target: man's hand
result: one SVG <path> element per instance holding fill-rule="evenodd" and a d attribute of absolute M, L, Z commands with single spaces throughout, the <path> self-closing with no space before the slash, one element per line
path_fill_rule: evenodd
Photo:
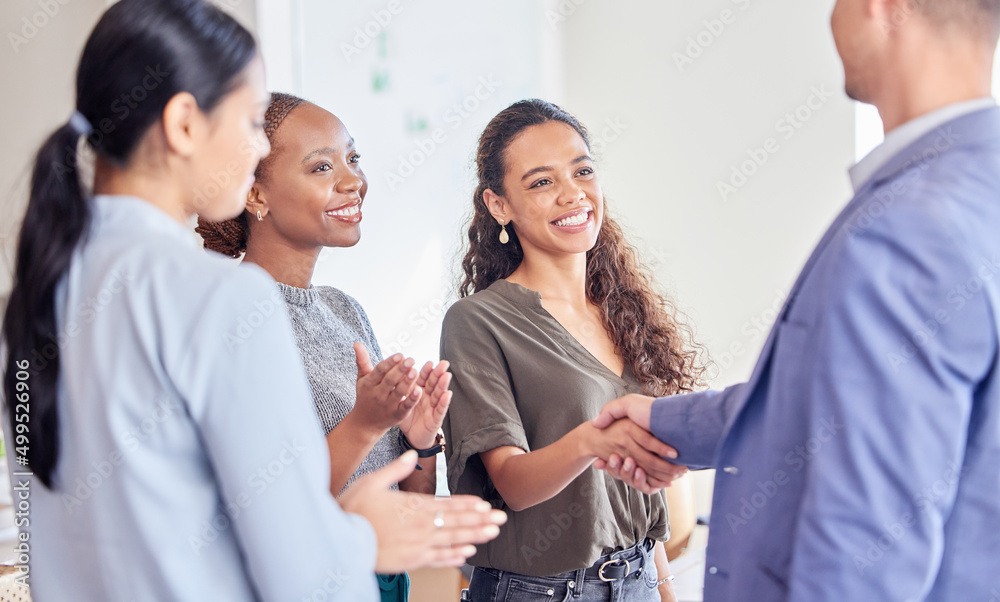
<path fill-rule="evenodd" d="M 610 453 L 607 458 L 595 460 L 594 467 L 600 470 L 605 470 L 609 475 L 646 494 L 651 494 L 665 487 L 669 487 L 672 481 L 687 472 L 686 468 L 680 466 L 675 476 L 661 473 L 651 477 L 647 468 L 640 467 L 636 459 L 627 454 Z M 651 409 L 655 398 L 636 394 L 630 394 L 610 402 L 603 407 L 600 413 L 591 423 L 599 429 L 606 429 L 620 420 L 629 420 L 646 431 L 650 431 Z M 675 452 L 671 457 L 677 457 Z"/>
<path fill-rule="evenodd" d="M 627 418 L 649 432 L 650 428 L 650 420 L 652 403 L 656 398 L 635 394 L 630 394 L 610 402 L 605 405 L 598 416 L 593 419 L 594 426 L 601 429 L 606 428 L 619 419 Z"/>

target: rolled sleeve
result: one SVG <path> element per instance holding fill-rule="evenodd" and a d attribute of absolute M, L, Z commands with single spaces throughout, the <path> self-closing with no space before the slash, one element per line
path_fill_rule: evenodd
<path fill-rule="evenodd" d="M 477 454 L 506 446 L 516 447 L 531 452 L 516 403 L 513 389 L 503 352 L 493 335 L 482 324 L 478 324 L 468 312 L 448 311 L 442 333 L 441 356 L 450 362 L 452 401 L 443 426 L 448 444 L 447 458 L 449 488 L 455 493 L 479 495 L 493 502 L 502 502 Z"/>

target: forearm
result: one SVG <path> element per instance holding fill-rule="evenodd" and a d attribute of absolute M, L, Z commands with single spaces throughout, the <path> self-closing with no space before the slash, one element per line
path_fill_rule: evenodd
<path fill-rule="evenodd" d="M 416 470 L 408 477 L 399 483 L 400 490 L 406 491 L 434 495 L 436 491 L 437 479 L 436 481 L 437 461 L 437 456 L 433 456 L 428 458 L 421 458 L 419 461 L 420 470 Z"/>
<path fill-rule="evenodd" d="M 357 470 L 382 435 L 380 433 L 358 426 L 355 417 L 350 412 L 326 437 L 327 444 L 330 456 L 330 489 L 333 495 L 339 495 L 351 477 Z"/>
<path fill-rule="evenodd" d="M 590 424 L 583 424 L 550 445 L 531 452 L 512 455 L 500 461 L 488 461 L 484 458 L 491 480 L 508 506 L 515 511 L 523 510 L 549 500 L 560 492 L 593 463 L 597 456 L 586 452 L 582 430 Z"/>
<path fill-rule="evenodd" d="M 656 543 L 654 546 L 654 563 L 657 569 L 658 580 L 661 581 L 672 575 L 664 544 Z M 672 602 L 676 599 L 673 586 L 673 580 L 668 580 L 658 585 L 658 592 L 663 602 Z"/>

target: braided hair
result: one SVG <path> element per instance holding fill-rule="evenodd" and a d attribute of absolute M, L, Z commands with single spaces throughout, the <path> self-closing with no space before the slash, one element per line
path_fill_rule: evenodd
<path fill-rule="evenodd" d="M 196 232 L 203 238 L 206 248 L 237 259 L 246 251 L 249 235 L 248 213 L 244 211 L 236 217 L 219 222 L 211 222 L 199 217 Z M 271 154 L 261 160 L 255 171 L 255 179 L 259 182 L 265 182 L 274 153 L 274 138 L 282 122 L 294 109 L 307 101 L 287 93 L 276 92 L 271 95 L 271 100 L 265 115 L 264 131 L 273 148 Z"/>

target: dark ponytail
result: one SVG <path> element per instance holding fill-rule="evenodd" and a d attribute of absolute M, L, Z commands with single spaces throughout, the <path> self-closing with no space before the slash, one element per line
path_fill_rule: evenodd
<path fill-rule="evenodd" d="M 3 387 L 16 455 L 26 457 L 27 465 L 45 486 L 52 488 L 59 455 L 57 398 L 61 335 L 56 318 L 56 288 L 67 272 L 75 249 L 85 240 L 91 221 L 91 209 L 79 177 L 77 147 L 82 135 L 100 160 L 124 167 L 144 134 L 160 120 L 167 102 L 179 92 L 191 92 L 203 112 L 211 111 L 228 93 L 242 83 L 240 76 L 257 51 L 252 35 L 222 11 L 203 0 L 123 0 L 107 10 L 87 40 L 76 75 L 77 116 L 50 136 L 36 154 L 28 206 L 18 241 L 13 286 L 3 322 L 2 337 L 6 346 Z"/>

